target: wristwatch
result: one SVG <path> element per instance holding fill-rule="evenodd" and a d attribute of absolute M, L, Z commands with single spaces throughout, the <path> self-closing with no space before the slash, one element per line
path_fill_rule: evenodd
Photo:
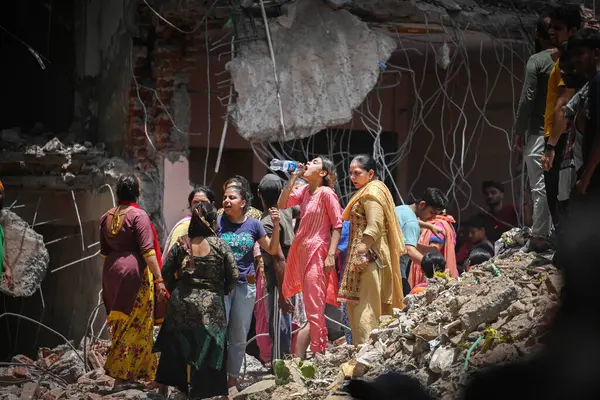
<path fill-rule="evenodd" d="M 546 143 L 545 147 L 545 151 L 555 151 L 555 146 L 548 143 Z"/>

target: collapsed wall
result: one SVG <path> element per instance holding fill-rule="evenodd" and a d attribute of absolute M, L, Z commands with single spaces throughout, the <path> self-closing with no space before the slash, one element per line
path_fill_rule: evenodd
<path fill-rule="evenodd" d="M 49 255 L 45 245 L 43 237 L 32 229 L 25 221 L 16 214 L 6 209 L 0 210 L 0 226 L 2 226 L 4 231 L 4 242 L 5 260 L 10 266 L 12 270 L 13 286 L 10 288 L 5 280 L 0 279 L 0 291 L 16 297 L 23 297 L 32 296 L 39 288 L 46 274 L 49 262 Z"/>
<path fill-rule="evenodd" d="M 2 151 L 2 156 L 0 160 L 0 171 L 4 185 L 12 188 L 68 190 L 73 190 L 97 188 L 105 184 L 114 182 L 122 172 L 127 171 L 128 165 L 123 159 L 109 157 L 103 143 L 99 143 L 95 145 L 89 142 L 73 142 L 63 137 L 63 141 L 52 134 L 31 136 L 21 133 L 18 128 L 3 129 L 0 133 L 0 147 Z"/>
<path fill-rule="evenodd" d="M 371 29 L 366 24 L 345 10 L 334 11 L 321 1 L 303 0 L 289 6 L 287 15 L 269 21 L 269 29 L 272 42 L 279 86 L 274 77 L 273 63 L 267 40 L 244 41 L 236 48 L 236 56 L 227 66 L 232 78 L 237 97 L 235 104 L 231 105 L 230 115 L 239 135 L 250 141 L 287 140 L 307 137 L 329 126 L 340 125 L 351 121 L 354 111 L 363 101 L 375 85 L 379 77 L 381 63 L 385 63 L 396 48 L 394 39 Z M 280 95 L 286 132 L 285 138 L 281 127 L 278 94 Z"/>

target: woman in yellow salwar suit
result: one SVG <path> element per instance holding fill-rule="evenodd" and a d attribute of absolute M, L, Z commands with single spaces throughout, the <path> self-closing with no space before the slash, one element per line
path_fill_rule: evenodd
<path fill-rule="evenodd" d="M 370 155 L 358 155 L 350 164 L 351 181 L 358 190 L 352 198 L 343 213 L 342 218 L 350 221 L 350 234 L 347 257 L 338 296 L 339 302 L 345 302 L 354 345 L 366 343 L 372 330 L 378 327 L 381 315 L 391 315 L 393 308 L 404 308 L 400 265 L 399 261 L 405 250 L 401 229 L 394 210 L 394 202 L 388 187 L 377 178 L 375 161 Z"/>

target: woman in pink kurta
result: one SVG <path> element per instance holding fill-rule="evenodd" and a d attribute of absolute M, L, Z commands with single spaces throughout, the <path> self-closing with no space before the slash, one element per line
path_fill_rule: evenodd
<path fill-rule="evenodd" d="M 337 276 L 335 272 L 335 252 L 339 241 L 342 225 L 340 205 L 333 188 L 335 180 L 335 170 L 332 162 L 323 157 L 317 157 L 305 165 L 300 165 L 282 192 L 278 205 L 281 210 L 299 205 L 301 210 L 301 222 L 288 256 L 282 291 L 287 299 L 303 291 L 306 315 L 310 327 L 311 349 L 312 353 L 323 353 L 328 347 L 327 331 L 324 314 L 326 302 L 338 307 L 336 298 L 337 292 Z M 301 175 L 309 183 L 293 191 L 296 179 Z M 307 349 L 301 349 L 295 353 L 303 359 Z"/>

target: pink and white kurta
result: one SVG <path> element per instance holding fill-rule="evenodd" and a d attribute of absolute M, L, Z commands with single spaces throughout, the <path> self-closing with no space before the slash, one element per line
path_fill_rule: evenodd
<path fill-rule="evenodd" d="M 324 314 L 326 302 L 337 306 L 337 277 L 335 269 L 326 273 L 324 269 L 324 263 L 327 256 L 331 240 L 331 229 L 341 229 L 342 225 L 340 204 L 334 191 L 328 187 L 321 187 L 311 196 L 309 185 L 304 185 L 290 194 L 287 204 L 287 209 L 300 204 L 301 212 L 301 220 L 295 239 L 289 251 L 282 290 L 285 297 L 290 298 L 298 293 L 303 292 L 307 320 L 310 324 L 311 342 L 311 349 L 314 353 L 326 350 L 328 346 L 327 333 Z"/>

